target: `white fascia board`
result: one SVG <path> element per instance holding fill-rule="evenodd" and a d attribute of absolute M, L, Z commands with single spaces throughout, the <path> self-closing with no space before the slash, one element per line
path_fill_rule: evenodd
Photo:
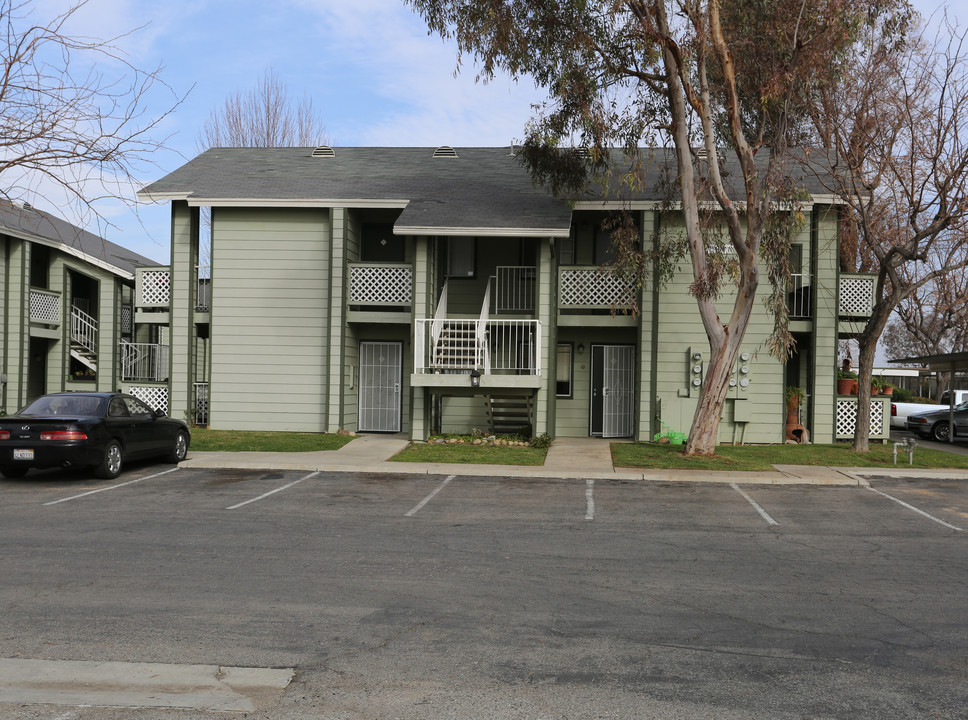
<path fill-rule="evenodd" d="M 182 192 L 172 192 L 150 193 L 145 190 L 142 190 L 136 193 L 137 199 L 144 202 L 148 202 L 158 204 L 181 200 L 185 200 L 190 197 L 190 193 Z"/>
<path fill-rule="evenodd" d="M 644 201 L 596 200 L 592 201 L 585 200 L 572 202 L 572 208 L 576 211 L 613 210 L 652 210 L 661 208 L 665 204 L 661 201 L 652 200 Z"/>
<path fill-rule="evenodd" d="M 569 237 L 571 228 L 505 228 L 483 227 L 453 227 L 431 226 L 403 226 L 395 225 L 393 230 L 394 234 L 404 236 L 458 236 L 481 237 L 535 237 L 539 238 L 554 237 Z"/>
<path fill-rule="evenodd" d="M 272 198 L 211 198 L 187 197 L 188 205 L 192 207 L 256 207 L 279 208 L 352 208 L 375 209 L 403 209 L 409 204 L 409 199 L 378 199 L 286 198 L 282 199 Z"/>
<path fill-rule="evenodd" d="M 80 260 L 127 280 L 134 280 L 134 273 L 122 269 L 108 262 L 86 253 L 75 247 L 61 241 L 57 241 L 29 233 L 7 229 L 1 229 L 3 234 L 56 249 Z"/>

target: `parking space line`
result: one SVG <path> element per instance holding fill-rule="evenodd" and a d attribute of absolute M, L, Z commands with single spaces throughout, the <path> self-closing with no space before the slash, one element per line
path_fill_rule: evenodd
<path fill-rule="evenodd" d="M 594 520 L 595 514 L 594 489 L 594 479 L 586 479 L 586 489 L 585 493 L 586 497 L 586 505 L 585 520 Z"/>
<path fill-rule="evenodd" d="M 457 475 L 449 475 L 443 482 L 418 504 L 404 515 L 407 517 L 411 517 L 417 513 L 420 510 L 450 482 Z"/>
<path fill-rule="evenodd" d="M 732 488 L 749 502 L 766 521 L 770 525 L 779 525 L 779 523 L 772 518 L 769 514 L 735 483 L 730 483 L 730 487 Z"/>
<path fill-rule="evenodd" d="M 868 489 L 884 497 L 894 501 L 902 506 L 915 512 L 950 529 L 961 532 L 966 530 L 948 523 L 908 503 L 872 487 L 868 486 Z"/>
<path fill-rule="evenodd" d="M 319 474 L 318 470 L 313 473 L 275 489 L 267 492 L 257 497 L 247 500 L 226 508 L 226 510 L 234 510 L 263 499 L 294 486 Z"/>
<path fill-rule="evenodd" d="M 91 495 L 119 488 L 136 483 L 156 478 L 161 476 L 178 470 L 180 468 L 176 467 L 145 477 L 136 479 L 108 487 L 98 489 L 89 491 L 76 495 L 42 504 L 45 506 L 55 505 L 61 503 L 81 498 Z"/>

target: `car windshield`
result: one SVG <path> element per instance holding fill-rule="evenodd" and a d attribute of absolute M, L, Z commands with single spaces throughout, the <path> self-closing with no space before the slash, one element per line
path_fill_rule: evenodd
<path fill-rule="evenodd" d="M 954 410 L 959 411 L 963 411 L 968 410 L 968 401 L 959 404 L 954 407 Z"/>
<path fill-rule="evenodd" d="M 102 409 L 104 402 L 103 398 L 89 396 L 52 395 L 39 398 L 22 410 L 19 414 L 33 416 L 48 416 L 53 415 L 76 416 L 98 416 L 103 415 Z"/>

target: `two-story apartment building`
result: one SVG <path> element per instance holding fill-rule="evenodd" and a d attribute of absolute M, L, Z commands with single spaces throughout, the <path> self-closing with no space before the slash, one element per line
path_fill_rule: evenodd
<path fill-rule="evenodd" d="M 609 258 L 611 239 L 600 227 L 608 210 L 624 208 L 634 213 L 644 246 L 675 229 L 656 181 L 622 197 L 559 199 L 535 186 L 511 148 L 340 148 L 212 149 L 141 191 L 141 198 L 172 203 L 171 267 L 139 269 L 135 299 L 137 322 L 161 326 L 170 337 L 170 381 L 129 383 L 128 390 L 165 395 L 171 413 L 224 429 L 403 432 L 421 440 L 433 432 L 527 429 L 536 435 L 650 438 L 667 427 L 688 430 L 702 384 L 708 344 L 688 289 L 692 268 L 685 262 L 668 285 L 635 288 L 639 314 L 623 312 L 630 288 L 599 269 Z M 853 333 L 871 308 L 873 278 L 840 273 L 838 263 L 838 206 L 819 191 L 803 206 L 808 220 L 794 242 L 795 283 L 789 288 L 791 327 L 798 342 L 793 360 L 784 366 L 769 356 L 764 345 L 774 322 L 759 302 L 732 383 L 721 432 L 721 442 L 783 442 L 785 421 L 784 390 L 789 384 L 806 388 L 809 399 L 800 419 L 819 441 L 846 435 L 857 403 L 835 396 L 837 341 Z M 874 436 L 887 432 L 886 405 L 876 402 Z M 666 154 L 650 158 L 655 180 L 668 168 Z M 200 218 L 202 208 L 210 209 L 210 237 Z"/>
<path fill-rule="evenodd" d="M 74 226 L 50 214 L 25 205 L 0 202 L 0 290 L 4 301 L 0 309 L 0 343 L 2 347 L 2 369 L 0 373 L 0 408 L 11 413 L 43 393 L 70 390 L 113 390 L 120 386 L 127 361 L 129 365 L 135 361 L 133 351 L 136 336 L 133 313 L 135 267 L 153 266 L 153 261 Z"/>

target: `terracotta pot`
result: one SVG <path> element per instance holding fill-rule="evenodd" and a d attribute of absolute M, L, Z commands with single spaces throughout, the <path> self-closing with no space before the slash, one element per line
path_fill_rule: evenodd
<path fill-rule="evenodd" d="M 882 394 L 887 395 L 892 395 L 893 393 L 893 387 L 886 387 L 882 389 Z"/>
<path fill-rule="evenodd" d="M 851 379 L 852 386 L 851 384 L 850 394 L 855 395 L 859 394 L 858 393 L 858 380 L 854 379 L 852 381 Z"/>
<path fill-rule="evenodd" d="M 847 395 L 851 393 L 851 388 L 855 381 L 849 378 L 838 378 L 837 383 L 837 395 Z"/>

